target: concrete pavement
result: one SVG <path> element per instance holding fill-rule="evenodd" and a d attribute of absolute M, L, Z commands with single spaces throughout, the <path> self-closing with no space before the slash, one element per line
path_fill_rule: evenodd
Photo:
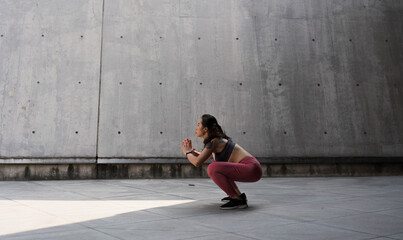
<path fill-rule="evenodd" d="M 247 194 L 249 201 L 249 208 L 242 210 L 219 210 L 220 200 L 225 194 L 209 179 L 169 179 L 135 180 L 35 181 L 0 182 L 0 239 L 103 239 L 263 239 L 344 239 L 403 239 L 403 177 L 310 178 L 264 178 L 256 183 L 239 183 L 239 188 Z"/>

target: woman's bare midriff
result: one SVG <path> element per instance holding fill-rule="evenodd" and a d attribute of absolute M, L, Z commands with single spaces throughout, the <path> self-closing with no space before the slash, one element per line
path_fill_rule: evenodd
<path fill-rule="evenodd" d="M 237 144 L 236 144 L 232 153 L 228 161 L 229 162 L 237 163 L 241 162 L 244 159 L 250 157 L 252 157 L 252 155 L 245 150 L 240 146 Z"/>
<path fill-rule="evenodd" d="M 228 162 L 237 163 L 241 162 L 244 159 L 248 157 L 252 157 L 252 155 L 240 146 L 241 145 L 236 144 L 228 160 Z M 220 152 L 224 149 L 226 144 L 227 144 L 227 140 L 225 140 L 225 142 L 219 144 L 216 149 L 218 151 L 216 152 Z"/>

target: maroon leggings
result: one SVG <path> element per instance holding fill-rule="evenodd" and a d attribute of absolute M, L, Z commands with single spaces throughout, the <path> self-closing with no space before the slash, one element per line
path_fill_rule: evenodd
<path fill-rule="evenodd" d="M 262 168 L 260 164 L 256 158 L 252 157 L 244 158 L 240 163 L 222 162 L 218 162 L 214 161 L 209 165 L 207 170 L 208 174 L 213 181 L 226 193 L 230 196 L 236 195 L 236 190 L 238 189 L 234 181 L 243 182 L 256 182 L 261 178 L 262 174 Z"/>

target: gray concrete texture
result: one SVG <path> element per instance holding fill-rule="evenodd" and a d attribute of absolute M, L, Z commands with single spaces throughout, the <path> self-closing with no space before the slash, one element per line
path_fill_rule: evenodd
<path fill-rule="evenodd" d="M 403 240 L 403 177 L 328 178 L 265 178 L 256 183 L 240 183 L 239 187 L 247 195 L 249 208 L 234 210 L 219 210 L 220 200 L 225 194 L 210 179 L 116 180 L 34 181 L 0 182 L 0 240 L 16 240 L 31 239 L 40 240 L 95 239 L 99 240 L 114 239 L 200 239 L 279 240 L 343 240 L 386 239 Z"/>
<path fill-rule="evenodd" d="M 179 144 L 184 137 L 192 137 L 198 149 L 202 147 L 201 141 L 194 138 L 194 128 L 201 114 L 208 113 L 215 115 L 229 136 L 257 157 L 316 157 L 371 156 L 390 157 L 403 155 L 403 1 L 385 0 L 306 0 L 302 1 L 282 0 L 177 0 L 167 1 L 159 0 L 137 1 L 122 0 L 26 1 L 1 0 L 0 17 L 0 157 L 5 158 L 156 158 L 182 157 Z"/>

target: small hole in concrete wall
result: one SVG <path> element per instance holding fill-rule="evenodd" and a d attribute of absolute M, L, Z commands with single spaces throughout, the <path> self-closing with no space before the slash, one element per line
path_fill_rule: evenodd
<path fill-rule="evenodd" d="M 44 37 L 44 34 L 40 35 L 43 37 Z"/>
<path fill-rule="evenodd" d="M 122 85 L 122 82 L 119 82 L 120 85 Z"/>
<path fill-rule="evenodd" d="M 78 84 L 81 84 L 81 81 L 79 81 Z"/>
<path fill-rule="evenodd" d="M 327 134 L 326 130 L 324 133 L 325 134 Z"/>
<path fill-rule="evenodd" d="M 288 132 L 284 131 L 284 135 L 288 134 L 286 133 Z"/>
<path fill-rule="evenodd" d="M 349 39 L 350 42 L 352 42 L 352 39 Z"/>
<path fill-rule="evenodd" d="M 75 134 L 78 134 L 78 131 L 75 131 Z"/>
<path fill-rule="evenodd" d="M 280 86 L 282 86 L 282 83 L 277 84 Z"/>
<path fill-rule="evenodd" d="M 159 85 L 162 85 L 162 82 L 160 82 Z"/>
<path fill-rule="evenodd" d="M 37 81 L 37 84 L 41 83 L 39 82 L 41 81 Z"/>
<path fill-rule="evenodd" d="M 162 35 L 161 37 L 160 35 L 160 39 L 163 39 Z"/>
<path fill-rule="evenodd" d="M 32 131 L 33 134 L 35 134 L 35 131 Z"/>
<path fill-rule="evenodd" d="M 83 35 L 81 35 L 81 38 L 83 38 Z"/>
<path fill-rule="evenodd" d="M 386 42 L 388 42 L 387 38 L 385 41 Z"/>
<path fill-rule="evenodd" d="M 201 85 L 204 83 L 200 82 L 200 86 Z"/>
<path fill-rule="evenodd" d="M 277 38 L 275 38 L 275 41 L 277 41 Z"/>
<path fill-rule="evenodd" d="M 161 134 L 163 134 L 162 130 L 160 133 Z"/>
<path fill-rule="evenodd" d="M 2 37 L 3 37 L 3 33 L 2 35 L 0 35 Z"/>
<path fill-rule="evenodd" d="M 236 38 L 236 40 L 239 40 L 239 38 Z"/>
<path fill-rule="evenodd" d="M 121 134 L 121 131 L 118 131 L 118 134 Z"/>
<path fill-rule="evenodd" d="M 120 36 L 121 40 L 123 37 L 124 36 Z"/>
<path fill-rule="evenodd" d="M 240 83 L 240 87 L 241 86 L 244 84 Z"/>
<path fill-rule="evenodd" d="M 246 134 L 246 132 L 243 132 L 243 134 Z"/>
<path fill-rule="evenodd" d="M 367 135 L 367 133 L 368 132 L 364 131 L 364 135 Z"/>
<path fill-rule="evenodd" d="M 200 36 L 199 38 L 198 36 L 198 40 L 201 40 Z"/>
<path fill-rule="evenodd" d="M 359 84 L 356 84 L 356 86 L 359 86 Z"/>
<path fill-rule="evenodd" d="M 315 42 L 315 39 L 312 39 L 313 42 Z"/>
<path fill-rule="evenodd" d="M 319 82 L 317 85 L 318 86 L 320 86 Z"/>

